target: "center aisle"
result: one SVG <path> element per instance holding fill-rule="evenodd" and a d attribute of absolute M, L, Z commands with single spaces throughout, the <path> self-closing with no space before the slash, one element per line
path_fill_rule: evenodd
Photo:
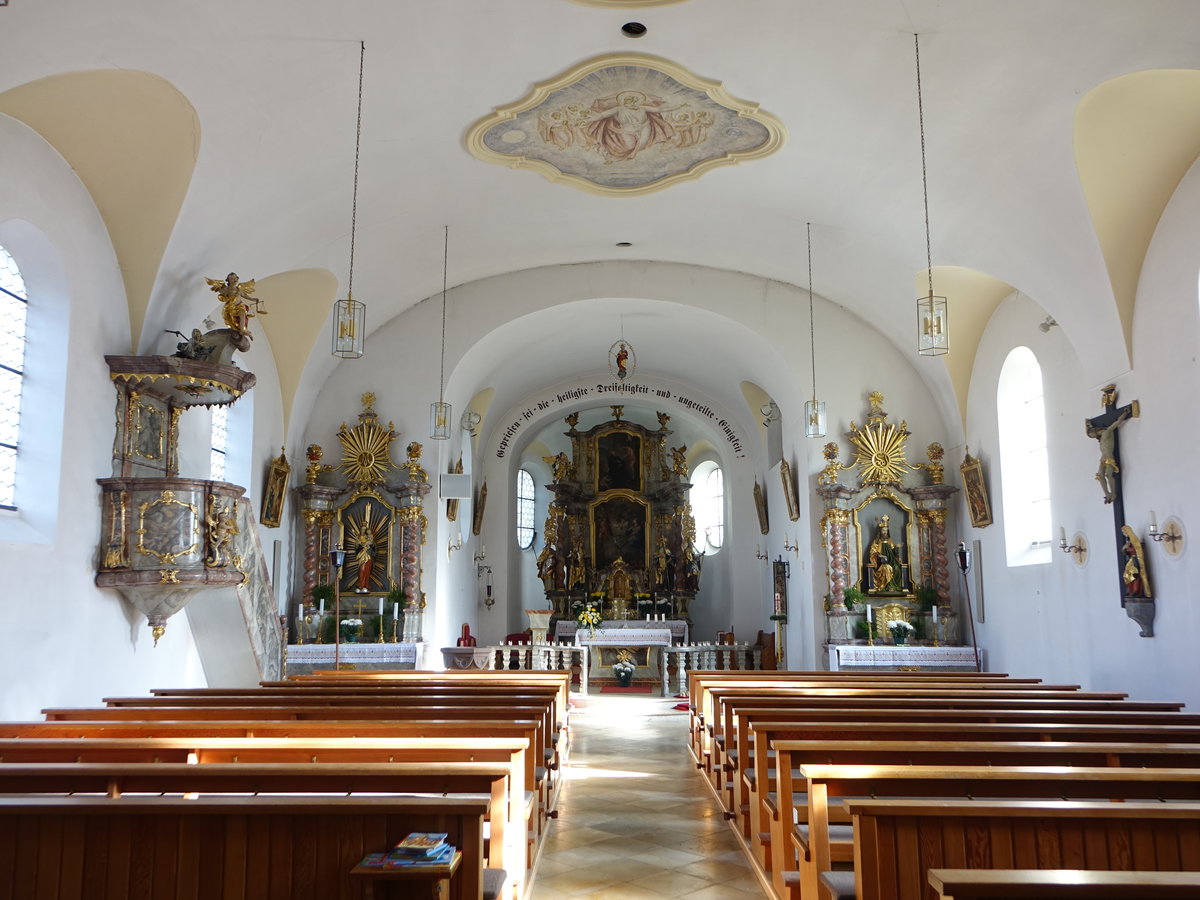
<path fill-rule="evenodd" d="M 690 757 L 687 747 L 687 713 L 671 709 L 677 701 L 648 696 L 603 694 L 577 701 L 571 716 L 572 742 L 570 763 L 558 804 L 561 816 L 551 824 L 528 898 L 534 900 L 655 900 L 684 896 L 692 900 L 739 900 L 766 897 L 730 827 Z"/>

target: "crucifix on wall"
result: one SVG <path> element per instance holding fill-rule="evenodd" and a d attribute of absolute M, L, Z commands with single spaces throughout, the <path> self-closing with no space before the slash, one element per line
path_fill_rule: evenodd
<path fill-rule="evenodd" d="M 1095 477 L 1099 483 L 1106 503 L 1113 508 L 1118 567 L 1121 574 L 1122 606 L 1127 599 L 1145 599 L 1151 597 L 1144 579 L 1130 580 L 1126 576 L 1127 543 L 1136 542 L 1136 558 L 1142 558 L 1140 543 L 1125 524 L 1123 501 L 1119 427 L 1129 419 L 1139 417 L 1140 409 L 1136 400 L 1124 406 L 1117 406 L 1117 394 L 1115 385 L 1108 385 L 1102 389 L 1101 401 L 1104 411 L 1101 415 L 1085 420 L 1086 434 L 1099 442 L 1100 462 Z"/>

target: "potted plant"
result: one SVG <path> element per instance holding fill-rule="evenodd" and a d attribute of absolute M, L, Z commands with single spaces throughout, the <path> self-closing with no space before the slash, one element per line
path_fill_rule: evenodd
<path fill-rule="evenodd" d="M 862 620 L 855 623 L 855 634 L 857 639 L 866 640 L 872 637 L 873 623 Z"/>
<path fill-rule="evenodd" d="M 614 676 L 617 680 L 618 686 L 623 687 L 629 687 L 634 673 L 636 669 L 636 665 L 630 659 L 624 658 L 620 658 L 612 665 L 612 669 Z"/>
<path fill-rule="evenodd" d="M 888 628 L 891 633 L 894 644 L 899 645 L 907 644 L 909 636 L 915 631 L 914 626 L 910 623 L 901 619 L 896 619 L 888 622 Z"/>
<path fill-rule="evenodd" d="M 340 621 L 341 636 L 342 642 L 353 643 L 357 643 L 362 633 L 363 621 L 359 618 L 345 618 Z"/>
<path fill-rule="evenodd" d="M 851 586 L 844 589 L 843 594 L 844 603 L 847 609 L 852 611 L 855 607 L 855 604 L 865 602 L 866 598 L 862 591 L 855 587 Z"/>
<path fill-rule="evenodd" d="M 915 593 L 915 597 L 920 606 L 923 611 L 927 611 L 931 610 L 933 606 L 939 603 L 940 597 L 936 589 L 931 586 L 926 585 L 918 588 Z"/>
<path fill-rule="evenodd" d="M 331 584 L 323 583 L 314 586 L 310 592 L 312 603 L 314 607 L 322 608 L 326 604 L 332 603 L 335 597 L 335 592 L 334 588 Z"/>

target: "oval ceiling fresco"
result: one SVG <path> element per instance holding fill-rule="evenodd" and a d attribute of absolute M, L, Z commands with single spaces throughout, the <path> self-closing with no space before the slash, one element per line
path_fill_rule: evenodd
<path fill-rule="evenodd" d="M 649 55 L 607 55 L 586 62 L 549 81 L 538 84 L 525 99 L 497 110 L 471 127 L 466 140 L 471 153 L 484 161 L 534 170 L 553 181 L 562 181 L 584 190 L 611 195 L 640 195 L 698 176 L 713 168 L 767 156 L 782 145 L 785 133 L 782 123 L 753 103 L 730 96 L 719 82 L 703 79 L 670 62 Z"/>

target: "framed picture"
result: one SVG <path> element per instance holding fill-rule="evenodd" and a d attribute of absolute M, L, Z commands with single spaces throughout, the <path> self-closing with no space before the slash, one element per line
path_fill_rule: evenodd
<path fill-rule="evenodd" d="M 285 450 L 281 447 L 281 455 L 272 461 L 265 483 L 262 503 L 260 511 L 260 524 L 266 527 L 277 528 L 280 524 L 291 470 L 291 466 L 286 457 Z"/>
<path fill-rule="evenodd" d="M 993 520 L 987 489 L 980 461 L 970 455 L 968 450 L 965 455 L 960 470 L 972 526 L 976 528 L 984 528 L 991 524 Z"/>
<path fill-rule="evenodd" d="M 487 496 L 487 486 L 485 481 L 481 486 L 474 504 L 472 523 L 472 534 L 478 536 L 481 532 L 482 524 Z"/>
<path fill-rule="evenodd" d="M 793 522 L 798 521 L 799 515 L 798 500 L 791 468 L 787 460 L 781 460 L 780 469 L 781 481 L 789 520 Z"/>
<path fill-rule="evenodd" d="M 759 522 L 760 530 L 761 534 L 765 535 L 769 533 L 769 521 L 765 497 L 761 486 L 756 478 L 753 489 L 753 496 Z"/>

